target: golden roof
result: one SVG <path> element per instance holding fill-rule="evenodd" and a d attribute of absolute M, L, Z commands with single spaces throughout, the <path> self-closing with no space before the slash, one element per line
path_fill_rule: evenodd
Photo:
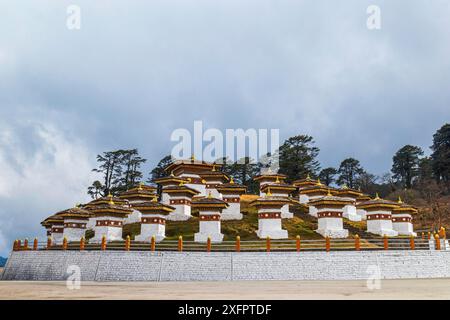
<path fill-rule="evenodd" d="M 90 214 L 91 215 L 90 211 L 77 207 L 73 207 L 75 208 L 66 209 L 55 214 L 58 216 L 60 216 L 64 218 L 68 218 L 85 219 L 89 218 Z"/>
<path fill-rule="evenodd" d="M 133 210 L 131 208 L 116 204 L 112 201 L 108 202 L 110 203 L 98 205 L 91 208 L 90 209 L 91 212 L 95 215 L 116 215 L 123 216 L 132 213 Z"/>
<path fill-rule="evenodd" d="M 227 183 L 221 184 L 215 187 L 216 190 L 220 192 L 230 192 L 243 194 L 244 193 L 247 191 L 247 187 L 244 185 L 238 184 L 234 182 L 233 178 L 232 177 L 229 183 Z"/>
<path fill-rule="evenodd" d="M 185 182 L 186 180 L 186 179 L 179 177 L 173 176 L 175 175 L 171 175 L 169 176 L 158 178 L 153 180 L 153 182 L 161 185 L 174 184 L 178 184 L 181 182 Z"/>
<path fill-rule="evenodd" d="M 398 206 L 398 207 L 393 209 L 392 212 L 392 213 L 396 214 L 400 214 L 405 213 L 414 214 L 418 213 L 418 209 L 414 206 L 407 204 L 402 201 L 400 197 L 399 198 L 397 202 Z"/>
<path fill-rule="evenodd" d="M 268 194 L 266 194 L 266 196 L 258 198 L 254 200 L 249 203 L 249 206 L 260 207 L 276 205 L 274 206 L 280 206 L 280 207 L 286 204 L 288 204 L 292 202 L 288 197 L 274 196 L 272 196 Z"/>
<path fill-rule="evenodd" d="M 227 181 L 230 179 L 228 175 L 221 171 L 204 171 L 206 172 L 201 172 L 197 174 L 203 179 L 210 180 L 216 180 L 218 179 L 222 181 Z"/>
<path fill-rule="evenodd" d="M 221 165 L 219 164 L 196 160 L 194 156 L 193 155 L 190 159 L 180 160 L 176 160 L 171 163 L 163 169 L 167 172 L 171 172 L 175 171 L 179 169 L 188 168 L 193 168 L 205 170 L 212 171 L 213 168 L 217 167 L 221 167 Z"/>
<path fill-rule="evenodd" d="M 360 191 L 352 188 L 350 188 L 345 185 L 340 189 L 338 189 L 336 193 L 339 195 L 353 197 L 358 197 L 364 194 Z"/>
<path fill-rule="evenodd" d="M 374 199 L 362 202 L 357 204 L 357 208 L 362 209 L 368 210 L 373 209 L 371 210 L 382 209 L 391 210 L 395 208 L 399 207 L 399 204 L 395 202 L 387 200 L 381 199 L 378 194 L 377 192 L 376 195 Z"/>
<path fill-rule="evenodd" d="M 316 181 L 315 181 L 312 179 L 311 178 L 309 174 L 308 174 L 306 178 L 302 179 L 295 180 L 293 183 L 293 184 L 295 187 L 310 186 L 316 185 Z"/>
<path fill-rule="evenodd" d="M 280 183 L 276 184 L 265 184 L 265 185 L 261 187 L 261 191 L 264 192 L 269 189 L 272 190 L 277 190 L 291 192 L 295 191 L 296 189 L 297 188 L 292 185 L 283 183 Z"/>
<path fill-rule="evenodd" d="M 328 187 L 322 184 L 318 185 L 317 182 L 315 185 L 311 185 L 300 189 L 299 192 L 301 194 L 313 194 L 317 193 L 322 194 L 328 194 L 330 187 Z"/>
<path fill-rule="evenodd" d="M 254 177 L 253 176 L 253 180 L 257 181 L 264 180 L 269 180 L 274 181 L 274 182 L 278 180 L 278 181 L 282 180 L 280 181 L 286 180 L 287 176 L 283 174 L 273 173 L 271 174 L 261 174 Z"/>
<path fill-rule="evenodd" d="M 141 199 L 145 200 L 146 199 L 151 199 L 158 195 L 155 194 L 156 188 L 152 187 L 151 188 L 147 188 L 142 185 L 138 186 L 121 193 L 119 196 L 120 199 L 130 199 L 128 200 L 135 199 Z"/>
<path fill-rule="evenodd" d="M 205 210 L 213 208 L 218 209 L 224 209 L 228 207 L 228 203 L 220 199 L 214 198 L 211 196 L 211 192 L 207 197 L 200 198 L 193 200 L 191 205 L 193 209 L 198 209 L 200 210 L 205 209 Z"/>
<path fill-rule="evenodd" d="M 48 217 L 41 222 L 41 225 L 45 227 L 50 227 L 54 224 L 63 224 L 63 221 L 64 219 L 61 215 L 55 214 Z"/>
<path fill-rule="evenodd" d="M 177 194 L 182 193 L 186 193 L 194 195 L 201 193 L 195 189 L 189 187 L 183 184 L 182 184 L 178 186 L 170 186 L 163 189 L 163 192 L 166 193 L 172 193 Z"/>
<path fill-rule="evenodd" d="M 329 190 L 326 196 L 317 199 L 311 200 L 308 204 L 312 206 L 316 206 L 337 205 L 344 205 L 342 206 L 349 204 L 354 203 L 354 199 L 346 197 L 334 196 L 331 194 L 331 190 Z"/>
<path fill-rule="evenodd" d="M 137 210 L 143 213 L 145 213 L 149 212 L 157 214 L 158 213 L 167 214 L 175 210 L 175 208 L 171 206 L 152 200 L 153 201 L 139 202 L 141 203 L 132 204 L 133 209 Z"/>

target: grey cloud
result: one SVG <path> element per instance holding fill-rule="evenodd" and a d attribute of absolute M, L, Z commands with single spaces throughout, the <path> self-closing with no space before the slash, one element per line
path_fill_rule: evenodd
<path fill-rule="evenodd" d="M 450 8 L 447 1 L 320 1 L 132 1 L 75 1 L 81 7 L 82 25 L 81 31 L 70 31 L 65 28 L 66 7 L 74 1 L 38 1 L 2 4 L 0 27 L 0 122 L 17 136 L 20 153 L 32 159 L 39 153 L 43 143 L 30 126 L 20 123 L 36 122 L 55 127 L 66 143 L 74 144 L 83 150 L 82 168 L 95 164 L 95 155 L 101 151 L 122 147 L 137 147 L 148 160 L 146 171 L 171 150 L 170 133 L 180 127 L 191 129 L 195 120 L 203 120 L 205 128 L 279 128 L 282 139 L 302 132 L 314 136 L 321 150 L 320 159 L 324 166 L 336 166 L 346 156 L 358 157 L 369 171 L 380 174 L 390 169 L 392 153 L 405 144 L 417 144 L 426 149 L 431 143 L 431 136 L 450 116 L 448 84 L 450 80 Z M 382 30 L 370 32 L 366 27 L 366 7 L 371 4 L 380 5 L 382 15 Z M 73 205 L 71 196 L 70 201 L 35 207 L 32 220 L 20 219 L 21 231 L 55 208 Z M 14 216 L 24 211 L 18 201 L 10 198 L 2 201 L 2 208 Z M 7 170 L 25 170 L 6 149 L 0 150 L 8 161 Z M 78 197 L 84 193 L 84 184 L 75 191 L 73 178 L 62 177 L 71 181 L 72 190 Z M 56 201 L 46 192 L 45 204 Z M 26 190 L 37 195 L 41 190 Z M 10 174 L 0 171 L 1 178 Z M 14 236 L 8 232 L 8 242 Z"/>

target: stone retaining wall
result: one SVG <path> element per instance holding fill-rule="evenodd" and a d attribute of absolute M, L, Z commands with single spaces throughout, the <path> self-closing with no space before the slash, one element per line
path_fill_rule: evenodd
<path fill-rule="evenodd" d="M 222 253 L 218 252 L 162 252 L 110 251 L 13 251 L 2 274 L 2 280 L 66 280 L 69 275 L 67 271 L 69 266 L 75 265 L 80 267 L 81 279 L 85 281 L 218 281 L 241 280 L 349 280 L 366 279 L 374 274 L 374 270 L 379 270 L 382 278 L 386 279 L 407 278 L 431 278 L 450 277 L 450 251 L 408 251 L 402 251 L 318 252 L 243 252 L 239 253 L 231 252 Z"/>

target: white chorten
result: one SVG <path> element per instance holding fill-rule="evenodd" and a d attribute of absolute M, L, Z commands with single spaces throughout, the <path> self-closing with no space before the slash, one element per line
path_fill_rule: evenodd
<path fill-rule="evenodd" d="M 258 238 L 265 238 L 269 237 L 272 239 L 284 239 L 288 238 L 288 234 L 287 230 L 282 229 L 281 208 L 285 205 L 290 203 L 290 200 L 284 197 L 278 197 L 272 196 L 269 192 L 266 195 L 255 200 L 248 204 L 257 208 L 258 212 L 258 230 L 256 231 Z"/>
<path fill-rule="evenodd" d="M 151 201 L 141 202 L 133 205 L 133 208 L 137 210 L 141 213 L 141 231 L 140 235 L 136 236 L 135 241 L 150 242 L 154 235 L 156 243 L 165 239 L 165 231 L 166 219 L 167 215 L 174 211 L 176 209 L 174 207 L 157 202 L 156 197 Z"/>
<path fill-rule="evenodd" d="M 367 232 L 373 233 L 382 236 L 397 236 L 398 232 L 393 229 L 392 218 L 392 210 L 400 206 L 396 203 L 391 201 L 380 199 L 377 193 L 375 199 L 360 203 L 356 206 L 360 209 L 366 210 Z"/>
<path fill-rule="evenodd" d="M 229 206 L 225 201 L 215 198 L 213 198 L 211 194 L 207 196 L 209 197 L 196 199 L 192 204 L 192 207 L 199 212 L 199 232 L 194 234 L 194 242 L 200 242 L 205 243 L 210 237 L 211 242 L 217 243 L 222 242 L 224 236 L 221 232 L 221 211 Z"/>
<path fill-rule="evenodd" d="M 240 196 L 246 192 L 246 186 L 240 184 L 236 184 L 232 177 L 229 183 L 222 184 L 216 188 L 221 194 L 223 200 L 228 204 L 228 207 L 223 209 L 221 215 L 221 220 L 242 220 L 243 216 L 241 212 L 241 201 Z"/>

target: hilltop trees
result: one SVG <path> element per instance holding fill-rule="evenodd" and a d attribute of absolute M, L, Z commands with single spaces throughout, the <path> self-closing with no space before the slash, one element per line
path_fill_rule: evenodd
<path fill-rule="evenodd" d="M 337 171 L 336 169 L 332 167 L 327 167 L 329 168 L 322 169 L 319 173 L 318 177 L 321 181 L 327 185 L 330 185 L 335 182 L 335 177 L 337 173 Z"/>
<path fill-rule="evenodd" d="M 150 183 L 154 180 L 168 175 L 171 173 L 166 173 L 164 169 L 167 166 L 172 162 L 172 157 L 171 155 L 167 155 L 160 160 L 155 168 L 154 167 L 150 173 L 150 176 L 148 180 Z"/>
<path fill-rule="evenodd" d="M 420 192 L 424 190 L 447 187 L 442 190 L 442 195 L 448 194 L 450 187 L 450 124 L 444 124 L 433 136 L 432 153 L 428 158 L 420 147 L 412 145 L 406 145 L 401 148 L 393 155 L 391 172 L 381 176 L 376 176 L 365 171 L 358 160 L 351 157 L 343 160 L 337 169 L 333 167 L 327 167 L 320 170 L 320 165 L 317 159 L 319 151 L 312 136 L 306 135 L 297 135 L 286 139 L 274 155 L 268 154 L 256 163 L 245 157 L 235 162 L 231 161 L 227 158 L 217 159 L 217 163 L 222 164 L 221 170 L 234 178 L 236 182 L 247 186 L 249 193 L 258 193 L 258 185 L 253 181 L 253 177 L 259 174 L 262 168 L 279 167 L 279 173 L 287 175 L 287 182 L 303 178 L 308 174 L 319 179 L 327 185 L 344 184 L 351 188 L 359 188 L 364 192 L 371 194 L 378 193 L 385 196 L 396 193 L 401 189 L 412 189 Z M 101 174 L 101 178 L 91 184 L 88 189 L 88 193 L 94 198 L 104 196 L 111 192 L 113 194 L 126 190 L 134 186 L 143 179 L 140 167 L 147 161 L 138 154 L 138 149 L 106 151 L 97 156 L 98 167 L 92 170 Z M 154 179 L 169 175 L 163 169 L 173 161 L 172 157 L 168 155 L 161 159 L 151 172 L 147 181 L 151 183 Z"/>
<path fill-rule="evenodd" d="M 416 146 L 406 145 L 397 151 L 393 158 L 393 164 L 391 170 L 393 174 L 393 178 L 398 182 L 404 187 L 410 189 L 412 185 L 413 180 L 418 176 L 419 172 L 420 156 L 422 156 L 423 152 L 421 148 Z"/>
<path fill-rule="evenodd" d="M 320 168 L 319 162 L 316 159 L 320 149 L 313 145 L 315 143 L 312 137 L 307 135 L 299 135 L 288 138 L 279 149 L 279 162 L 280 168 L 279 172 L 288 176 L 288 181 L 292 181 L 298 179 L 303 178 L 308 174 L 315 176 Z"/>
<path fill-rule="evenodd" d="M 431 147 L 430 147 L 433 152 L 431 156 L 432 162 L 432 166 L 434 175 L 438 183 L 443 181 L 448 187 L 450 180 L 450 124 L 444 124 L 433 136 L 433 143 Z"/>
<path fill-rule="evenodd" d="M 339 176 L 337 182 L 341 185 L 345 184 L 351 188 L 358 188 L 358 180 L 363 173 L 365 172 L 361 165 L 359 161 L 353 158 L 347 158 L 342 161 L 339 167 L 338 172 Z"/>
<path fill-rule="evenodd" d="M 253 180 L 253 177 L 259 174 L 261 165 L 252 161 L 249 157 L 245 157 L 230 165 L 229 166 L 228 174 L 230 175 L 239 183 L 246 186 L 249 193 L 256 193 L 259 191 L 257 182 Z"/>
<path fill-rule="evenodd" d="M 102 180 L 95 180 L 88 189 L 88 193 L 92 198 L 96 198 L 108 195 L 109 193 L 116 194 L 119 192 L 124 191 L 136 185 L 142 178 L 141 166 L 146 160 L 139 156 L 137 149 L 121 150 L 119 150 L 104 152 L 97 156 L 98 167 L 93 169 L 92 171 L 99 173 L 103 176 Z"/>

